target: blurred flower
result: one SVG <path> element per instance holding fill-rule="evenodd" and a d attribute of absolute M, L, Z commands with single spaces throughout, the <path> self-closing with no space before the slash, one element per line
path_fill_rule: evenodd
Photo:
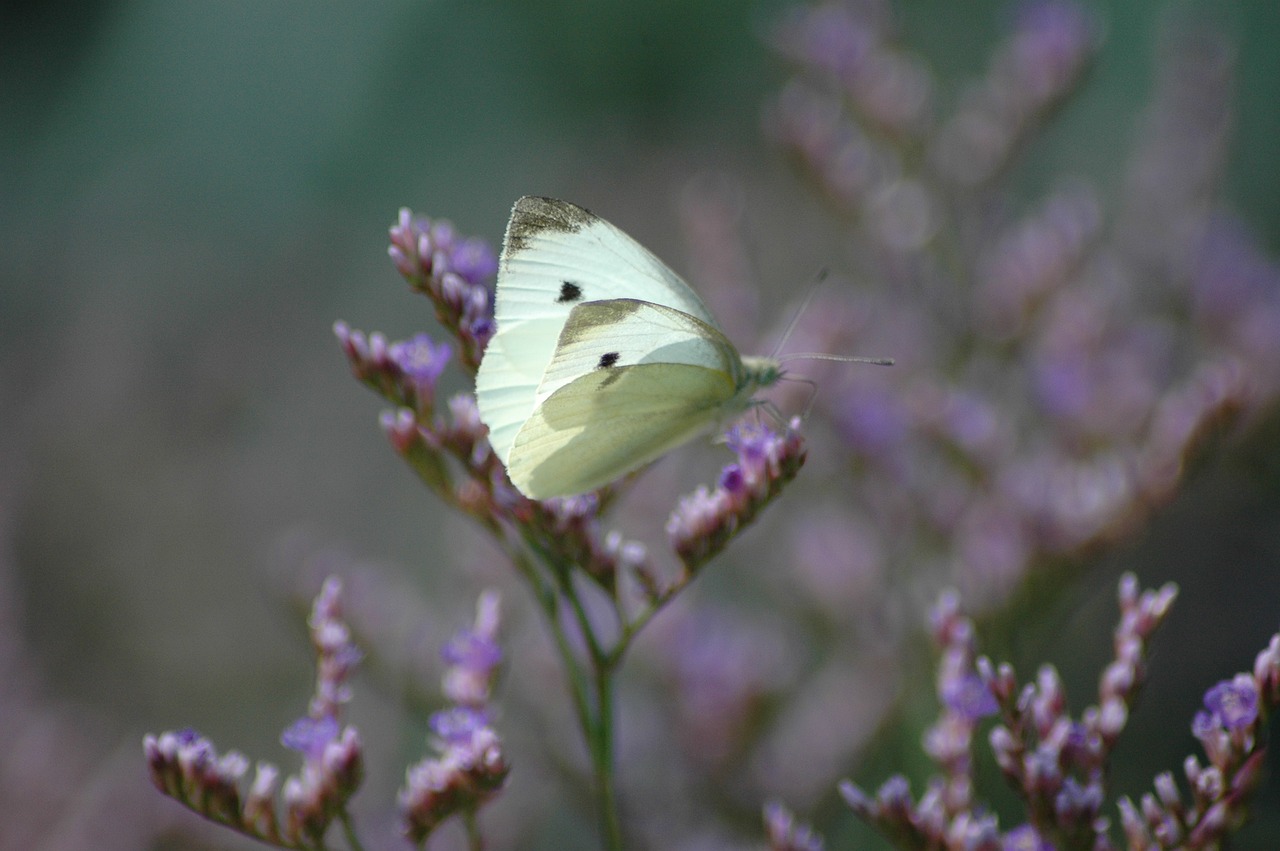
<path fill-rule="evenodd" d="M 1042 837 L 1033 825 L 1024 824 L 1008 832 L 1003 839 L 1002 851 L 1055 851 L 1054 846 Z"/>
<path fill-rule="evenodd" d="M 675 709 L 674 734 L 690 759 L 712 770 L 735 767 L 749 741 L 753 724 L 794 679 L 798 659 L 789 636 L 766 619 L 720 606 L 676 607 L 656 627 L 649 656 L 663 675 L 664 689 Z"/>
<path fill-rule="evenodd" d="M 320 758 L 328 744 L 336 739 L 340 730 L 337 719 L 332 716 L 325 716 L 319 719 L 304 717 L 297 720 L 281 734 L 281 743 L 285 746 L 303 753 L 308 759 L 315 760 Z"/>
<path fill-rule="evenodd" d="M 439 757 L 425 759 L 409 768 L 398 798 L 405 833 L 411 842 L 421 845 L 444 820 L 459 813 L 473 813 L 500 791 L 509 771 L 497 734 L 486 725 L 471 729 L 470 735 L 443 742 L 444 748 Z"/>
<path fill-rule="evenodd" d="M 1241 674 L 1232 679 L 1218 683 L 1205 694 L 1204 703 L 1206 711 L 1197 714 L 1193 727 L 1203 731 L 1216 727 L 1221 727 L 1229 731 L 1239 730 L 1253 724 L 1258 719 L 1258 689 L 1252 676 Z"/>
<path fill-rule="evenodd" d="M 797 822 L 793 814 L 782 805 L 775 802 L 764 805 L 764 818 L 766 830 L 771 851 L 823 851 L 825 846 L 821 838 L 808 826 Z"/>
<path fill-rule="evenodd" d="M 153 782 L 158 789 L 204 817 L 272 845 L 291 847 L 320 844 L 333 820 L 341 816 L 363 778 L 363 751 L 356 728 L 339 726 L 340 707 L 351 698 L 347 681 L 360 656 L 341 617 L 341 582 L 329 576 L 316 597 L 309 622 L 312 642 L 318 657 L 317 687 L 307 716 L 291 724 L 282 735 L 282 744 L 304 754 L 302 769 L 285 780 L 282 788 L 283 820 L 277 814 L 274 800 L 280 771 L 271 764 L 260 762 L 247 794 L 240 789 L 249 766 L 248 759 L 234 750 L 220 757 L 211 742 L 192 730 L 144 736 L 144 747 Z"/>
<path fill-rule="evenodd" d="M 502 651 L 497 642 L 497 634 L 500 624 L 499 599 L 496 592 L 489 591 L 482 594 L 477 605 L 477 613 L 474 627 L 461 629 L 442 650 L 442 656 L 447 665 L 443 684 L 445 696 L 460 707 L 476 708 L 483 707 L 488 701 L 497 670 L 502 660 Z"/>
<path fill-rule="evenodd" d="M 404 834 L 415 844 L 422 845 L 440 823 L 457 814 L 472 816 L 501 790 L 509 770 L 501 741 L 489 723 L 488 700 L 502 653 L 497 641 L 501 620 L 497 592 L 487 591 L 480 596 L 473 626 L 458 631 L 441 652 L 448 666 L 442 681 L 446 696 L 456 705 L 431 715 L 432 746 L 439 754 L 425 758 L 409 768 L 398 798 Z"/>
<path fill-rule="evenodd" d="M 1167 614 L 1177 591 L 1171 586 L 1142 592 L 1131 573 L 1121 579 L 1119 593 L 1121 616 L 1114 637 L 1116 657 L 1100 678 L 1099 704 L 1085 709 L 1078 723 L 1069 718 L 1062 683 L 1052 666 L 1042 666 L 1035 683 L 1018 690 L 1011 667 L 979 658 L 976 675 L 998 705 L 1001 721 L 991 729 L 990 742 L 997 764 L 1024 801 L 1028 821 L 1000 837 L 997 823 L 976 799 L 964 723 L 968 717 L 945 699 L 948 684 L 967 692 L 968 676 L 956 681 L 952 672 L 964 670 L 972 657 L 972 623 L 960 614 L 958 597 L 944 594 L 931 617 L 935 639 L 944 645 L 938 673 L 944 699 L 942 717 L 926 737 L 925 751 L 943 770 L 929 780 L 920 801 L 913 801 L 906 779 L 897 775 L 884 782 L 873 798 L 847 780 L 839 790 L 852 810 L 902 847 L 974 847 L 1041 851 L 1058 847 L 1114 848 L 1104 810 L 1107 795 L 1108 759 L 1144 679 L 1147 642 Z M 1213 765 L 1203 769 L 1193 756 L 1184 764 L 1194 802 L 1185 804 L 1169 772 L 1155 777 L 1155 793 L 1142 796 L 1140 807 L 1124 796 L 1116 803 L 1130 848 L 1214 848 L 1230 832 L 1242 824 L 1266 754 L 1254 734 L 1260 717 L 1260 694 L 1274 705 L 1280 695 L 1259 688 L 1259 677 L 1271 682 L 1277 663 L 1278 635 L 1258 657 L 1254 674 L 1243 673 L 1210 689 L 1193 726 Z M 949 845 L 959 836 L 965 840 L 961 846 Z"/>

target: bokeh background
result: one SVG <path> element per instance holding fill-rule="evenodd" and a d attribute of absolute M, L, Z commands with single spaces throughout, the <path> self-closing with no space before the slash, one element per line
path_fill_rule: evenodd
<path fill-rule="evenodd" d="M 408 293 L 385 256 L 386 230 L 401 206 L 450 219 L 463 231 L 498 241 L 514 198 L 531 193 L 569 198 L 602 213 L 692 277 L 680 210 L 699 185 L 729 183 L 743 207 L 756 278 L 769 285 L 756 318 L 768 328 L 819 269 L 839 260 L 840 233 L 761 129 L 762 107 L 786 76 L 763 42 L 785 3 L 393 0 L 364 4 L 17 1 L 0 8 L 0 672 L 0 848 L 251 847 L 202 825 L 149 788 L 139 745 L 143 732 L 195 726 L 223 747 L 290 765 L 278 732 L 303 710 L 313 676 L 299 600 L 326 563 L 386 578 L 360 599 L 400 601 L 386 622 L 400 660 L 419 659 L 426 682 L 439 671 L 434 649 L 465 620 L 480 587 L 503 585 L 514 631 L 539 629 L 493 552 L 463 521 L 444 515 L 389 449 L 377 426 L 378 402 L 352 380 L 330 329 L 337 318 L 399 338 L 433 327 L 428 304 Z M 1177 580 L 1184 593 L 1156 646 L 1151 686 L 1118 757 L 1117 787 L 1132 793 L 1196 748 L 1188 724 L 1205 688 L 1247 666 L 1280 622 L 1280 426 L 1274 413 L 1255 417 L 1201 454 L 1180 496 L 1122 544 L 1098 555 L 1013 651 L 1021 672 L 1054 660 L 1082 706 L 1108 653 L 1116 575 L 1133 568 L 1148 585 Z M 1088 5 L 1105 25 L 1105 44 L 1085 85 L 1019 160 L 1008 185 L 1014 197 L 1033 198 L 1061 174 L 1079 174 L 1104 187 L 1118 179 L 1137 116 L 1151 95 L 1162 28 L 1190 5 L 1121 0 Z M 1234 131 L 1223 195 L 1269 253 L 1280 248 L 1280 8 L 1268 0 L 1246 0 L 1207 12 L 1235 47 Z M 1007 2 L 893 3 L 903 40 L 931 64 L 943 99 L 981 72 L 1010 20 Z M 353 708 L 356 723 L 391 732 L 372 737 L 362 818 L 395 848 L 389 805 L 405 765 L 421 753 L 421 728 L 403 710 L 394 676 L 370 676 Z M 542 818 L 498 817 L 498 842 L 520 847 L 593 847 L 590 816 L 572 793 L 523 792 L 510 806 L 542 810 Z M 1274 848 L 1280 836 L 1280 792 L 1269 782 L 1239 848 Z M 893 766 L 847 767 L 874 782 Z"/>

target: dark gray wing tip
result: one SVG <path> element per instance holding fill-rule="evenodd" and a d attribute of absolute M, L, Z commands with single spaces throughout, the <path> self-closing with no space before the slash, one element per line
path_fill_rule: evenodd
<path fill-rule="evenodd" d="M 530 239 L 539 233 L 548 230 L 573 233 L 597 220 L 596 216 L 584 208 L 563 200 L 538 196 L 524 196 L 517 200 L 513 208 L 504 243 L 504 252 L 520 251 L 528 247 Z"/>

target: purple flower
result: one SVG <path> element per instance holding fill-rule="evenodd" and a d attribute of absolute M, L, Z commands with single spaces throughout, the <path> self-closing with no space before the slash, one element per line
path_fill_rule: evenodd
<path fill-rule="evenodd" d="M 787 20 L 777 28 L 776 43 L 780 51 L 792 59 L 839 78 L 846 77 L 856 69 L 879 39 L 870 22 L 859 17 L 849 5 L 830 4 L 808 9 L 795 9 Z"/>
<path fill-rule="evenodd" d="M 1072 419 L 1083 416 L 1093 398 L 1095 386 L 1094 376 L 1086 357 L 1079 353 L 1064 353 L 1056 357 L 1045 357 L 1034 370 L 1035 390 L 1041 405 L 1050 416 Z"/>
<path fill-rule="evenodd" d="M 496 322 L 490 317 L 484 317 L 473 320 L 470 329 L 471 335 L 483 343 L 487 343 L 496 331 Z"/>
<path fill-rule="evenodd" d="M 342 619 L 342 582 L 332 575 L 326 579 L 315 601 L 309 622 L 312 641 L 318 655 L 316 692 L 311 702 L 308 713 L 313 718 L 333 717 L 335 725 L 342 705 L 350 700 L 350 689 L 347 682 L 363 654 L 352 642 L 350 629 Z"/>
<path fill-rule="evenodd" d="M 882 810 L 898 810 L 909 811 L 913 805 L 909 781 L 902 774 L 896 774 L 887 779 L 876 792 L 876 800 Z"/>
<path fill-rule="evenodd" d="M 1033 825 L 1023 824 L 1008 832 L 1003 839 L 1002 851 L 1055 851 L 1054 846 L 1042 837 Z"/>
<path fill-rule="evenodd" d="M 502 658 L 501 648 L 491 636 L 479 634 L 468 628 L 462 628 L 445 646 L 441 652 L 443 660 L 451 666 L 491 669 L 499 664 Z"/>
<path fill-rule="evenodd" d="M 1035 0 L 1021 7 L 1014 44 L 1014 61 L 1024 86 L 1040 99 L 1053 98 L 1077 74 L 1092 48 L 1095 37 L 1095 27 L 1082 6 L 1061 0 Z"/>
<path fill-rule="evenodd" d="M 446 343 L 435 344 L 427 334 L 421 333 L 409 340 L 395 343 L 390 346 L 388 352 L 391 359 L 420 389 L 433 390 L 438 379 L 451 358 L 452 348 Z"/>
<path fill-rule="evenodd" d="M 432 732 L 444 742 L 451 745 L 464 744 L 472 740 L 476 731 L 488 725 L 488 716 L 484 711 L 467 707 L 456 707 L 432 714 L 428 722 Z"/>
<path fill-rule="evenodd" d="M 759 467 L 767 458 L 772 444 L 776 439 L 774 432 L 766 426 L 750 423 L 741 423 L 732 427 L 725 437 L 726 445 L 737 455 L 744 467 Z"/>
<path fill-rule="evenodd" d="M 764 820 L 771 851 L 823 851 L 824 844 L 821 838 L 808 826 L 797 821 L 792 813 L 780 803 L 772 802 L 764 806 Z"/>
<path fill-rule="evenodd" d="M 486 591 L 478 599 L 476 619 L 473 626 L 460 629 L 442 650 L 442 656 L 448 667 L 442 679 L 445 695 L 454 703 L 479 710 L 488 700 L 497 669 L 502 660 L 502 653 L 496 639 L 500 625 L 499 597 L 494 591 Z"/>
<path fill-rule="evenodd" d="M 1060 821 L 1071 823 L 1089 823 L 1100 812 L 1105 794 L 1097 781 L 1082 786 L 1074 777 L 1066 777 L 1060 790 L 1055 797 L 1054 802 L 1055 811 Z"/>
<path fill-rule="evenodd" d="M 454 247 L 451 265 L 452 270 L 474 285 L 486 283 L 496 275 L 498 264 L 496 255 L 486 241 L 475 237 L 471 237 L 462 240 Z"/>
<path fill-rule="evenodd" d="M 1228 730 L 1238 730 L 1247 727 L 1255 722 L 1258 716 L 1258 693 L 1254 681 L 1249 675 L 1241 674 L 1232 679 L 1220 682 L 1208 690 L 1204 698 L 1204 704 L 1216 725 L 1220 725 Z M 1197 713 L 1197 723 L 1204 713 Z"/>
<path fill-rule="evenodd" d="M 709 491 L 704 485 L 700 485 L 692 494 L 682 497 L 676 508 L 670 516 L 665 526 L 665 530 L 674 547 L 678 547 L 680 542 L 699 538 L 711 533 L 720 519 L 727 502 L 725 491 L 719 489 L 714 492 Z"/>
<path fill-rule="evenodd" d="M 949 679 L 942 687 L 942 700 L 948 709 L 970 721 L 976 721 L 981 718 L 996 714 L 999 708 L 995 697 L 982 679 L 975 674 L 968 674 L 963 676 Z"/>
<path fill-rule="evenodd" d="M 740 465 L 735 463 L 731 463 L 722 470 L 719 481 L 719 487 L 725 491 L 732 493 L 736 493 L 740 492 L 745 488 L 746 484 L 745 476 Z"/>
<path fill-rule="evenodd" d="M 288 748 L 301 752 L 310 760 L 314 761 L 320 759 L 327 745 L 337 738 L 339 731 L 339 722 L 333 716 L 326 716 L 318 719 L 304 716 L 291 724 L 281 735 L 281 743 Z"/>

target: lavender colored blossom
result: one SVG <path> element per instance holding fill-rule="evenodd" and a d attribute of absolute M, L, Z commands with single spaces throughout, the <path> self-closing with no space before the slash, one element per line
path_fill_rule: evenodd
<path fill-rule="evenodd" d="M 719 479 L 719 488 L 727 493 L 734 494 L 740 493 L 746 487 L 746 477 L 742 468 L 737 464 L 729 464 L 723 469 Z"/>
<path fill-rule="evenodd" d="M 497 634 L 501 623 L 498 595 L 491 591 L 482 594 L 477 604 L 477 613 L 473 627 L 460 630 L 442 650 L 442 656 L 448 665 L 443 682 L 444 692 L 449 699 L 460 706 L 478 710 L 487 702 L 502 658 L 502 652 L 497 642 Z"/>
<path fill-rule="evenodd" d="M 779 803 L 774 802 L 764 805 L 764 821 L 771 851 L 823 851 L 825 845 L 821 838 L 808 826 L 797 822 L 793 814 Z"/>
<path fill-rule="evenodd" d="M 1206 723 L 1211 726 L 1220 726 L 1229 731 L 1239 730 L 1255 723 L 1258 717 L 1259 708 L 1257 687 L 1251 676 L 1242 674 L 1233 679 L 1220 682 L 1207 691 L 1203 700 L 1210 720 Z M 1200 716 L 1206 713 L 1199 713 L 1197 717 L 1198 726 L 1204 729 L 1206 724 L 1200 722 Z"/>
<path fill-rule="evenodd" d="M 667 521 L 666 530 L 670 543 L 690 574 L 722 549 L 740 528 L 746 525 L 798 472 L 805 459 L 804 444 L 798 432 L 798 422 L 793 422 L 784 433 L 779 434 L 761 425 L 741 424 L 726 433 L 726 443 L 737 455 L 737 462 L 725 468 L 715 491 L 702 486 L 682 499 Z"/>
<path fill-rule="evenodd" d="M 1006 833 L 1003 840 L 1002 851 L 1055 851 L 1053 844 L 1043 838 L 1037 829 L 1032 824 L 1023 824 Z"/>
<path fill-rule="evenodd" d="M 974 721 L 996 714 L 998 710 L 998 705 L 994 696 L 983 680 L 974 673 L 950 680 L 944 684 L 942 698 L 948 709 L 969 720 Z"/>
<path fill-rule="evenodd" d="M 456 744 L 469 742 L 480 728 L 488 726 L 489 720 L 486 712 L 467 706 L 460 706 L 435 713 L 428 719 L 431 732 L 448 744 Z"/>
<path fill-rule="evenodd" d="M 442 659 L 451 666 L 462 666 L 489 671 L 501 662 L 502 656 L 501 649 L 490 636 L 478 633 L 470 629 L 463 629 L 458 632 L 442 651 Z"/>
<path fill-rule="evenodd" d="M 1108 761 L 1144 677 L 1148 641 L 1170 610 L 1177 589 L 1141 590 L 1132 574 L 1123 576 L 1119 587 L 1120 621 L 1114 633 L 1115 658 L 1099 681 L 1099 704 L 1085 708 L 1078 721 L 1068 715 L 1064 686 L 1052 666 L 1041 666 L 1035 681 L 1018 690 L 1010 667 L 979 658 L 976 679 L 986 683 L 998 704 L 1000 720 L 988 737 L 998 765 L 1025 804 L 1027 822 L 999 837 L 998 826 L 976 797 L 971 761 L 967 759 L 966 718 L 945 701 L 942 716 L 926 737 L 925 751 L 940 767 L 916 803 L 904 778 L 896 775 L 887 780 L 873 799 L 848 781 L 839 790 L 852 810 L 902 847 L 988 847 L 1001 849 L 1116 848 L 1106 812 Z M 1257 786 L 1265 755 L 1254 734 L 1264 699 L 1274 706 L 1280 694 L 1258 689 L 1259 678 L 1270 678 L 1276 667 L 1278 636 L 1257 657 L 1254 674 L 1242 673 L 1211 688 L 1194 725 L 1211 765 L 1203 767 L 1194 756 L 1183 764 L 1193 800 L 1185 802 L 1169 771 L 1156 776 L 1153 793 L 1144 794 L 1137 805 L 1124 796 L 1118 800 L 1119 822 L 1131 849 L 1166 848 L 1213 849 L 1246 818 L 1248 798 Z M 931 615 L 932 631 L 943 648 L 939 675 L 940 691 L 962 679 L 974 653 L 972 624 L 961 614 L 957 595 L 945 593 Z"/>
<path fill-rule="evenodd" d="M 489 590 L 479 597 L 474 625 L 457 633 L 441 652 L 449 666 L 443 678 L 444 694 L 456 705 L 433 714 L 429 722 L 434 737 L 433 746 L 439 753 L 427 757 L 409 768 L 398 798 L 403 829 L 408 839 L 421 845 L 442 822 L 459 813 L 472 816 L 501 790 L 510 769 L 499 736 L 490 725 L 490 716 L 486 707 L 495 673 L 503 655 L 496 639 L 502 622 L 497 593 Z"/>
<path fill-rule="evenodd" d="M 473 813 L 501 790 L 509 771 L 498 737 L 490 727 L 484 726 L 473 729 L 471 735 L 462 740 L 449 743 L 439 757 L 425 759 L 409 768 L 398 798 L 405 835 L 413 843 L 421 845 L 443 821 L 459 813 Z"/>
<path fill-rule="evenodd" d="M 452 348 L 446 343 L 435 344 L 427 334 L 418 334 L 410 340 L 394 343 L 388 349 L 388 356 L 413 383 L 420 393 L 429 397 L 433 394 L 436 382 L 448 364 L 452 354 Z"/>
<path fill-rule="evenodd" d="M 315 761 L 323 756 L 325 748 L 338 737 L 340 730 L 339 722 L 332 716 L 325 716 L 318 719 L 307 717 L 300 718 L 288 727 L 281 735 L 281 743 L 285 746 L 302 753 L 310 760 Z"/>
<path fill-rule="evenodd" d="M 348 680 L 364 654 L 353 643 L 349 627 L 342 619 L 341 603 L 342 583 L 335 577 L 328 577 L 315 601 L 309 622 L 313 646 L 318 654 L 316 693 L 310 705 L 310 716 L 315 719 L 338 718 L 343 704 L 350 700 L 351 694 Z"/>
<path fill-rule="evenodd" d="M 441 324 L 455 331 L 458 337 L 461 359 L 466 369 L 475 370 L 490 332 L 488 324 L 492 317 L 491 298 L 487 285 L 497 269 L 495 255 L 487 244 L 477 238 L 459 238 L 449 222 L 416 215 L 402 208 L 398 221 L 390 230 L 389 254 L 396 267 L 414 288 L 431 298 Z"/>
<path fill-rule="evenodd" d="M 278 814 L 275 802 L 279 768 L 261 762 L 247 791 L 241 789 L 250 761 L 234 750 L 220 757 L 209 740 L 190 730 L 144 737 L 144 746 L 154 785 L 162 792 L 202 815 L 248 836 L 282 848 L 320 845 L 332 822 L 345 814 L 347 803 L 363 779 L 363 747 L 354 727 L 341 727 L 337 716 L 350 697 L 347 681 L 360 656 L 341 617 L 341 582 L 330 576 L 315 599 L 309 625 L 318 660 L 317 685 L 308 716 L 296 721 L 282 734 L 282 743 L 304 754 L 303 766 L 279 787 L 283 806 Z"/>
<path fill-rule="evenodd" d="M 490 245 L 483 240 L 473 237 L 469 237 L 459 241 L 453 250 L 452 269 L 473 285 L 483 285 L 492 280 L 496 274 L 498 267 L 497 257 Z"/>

